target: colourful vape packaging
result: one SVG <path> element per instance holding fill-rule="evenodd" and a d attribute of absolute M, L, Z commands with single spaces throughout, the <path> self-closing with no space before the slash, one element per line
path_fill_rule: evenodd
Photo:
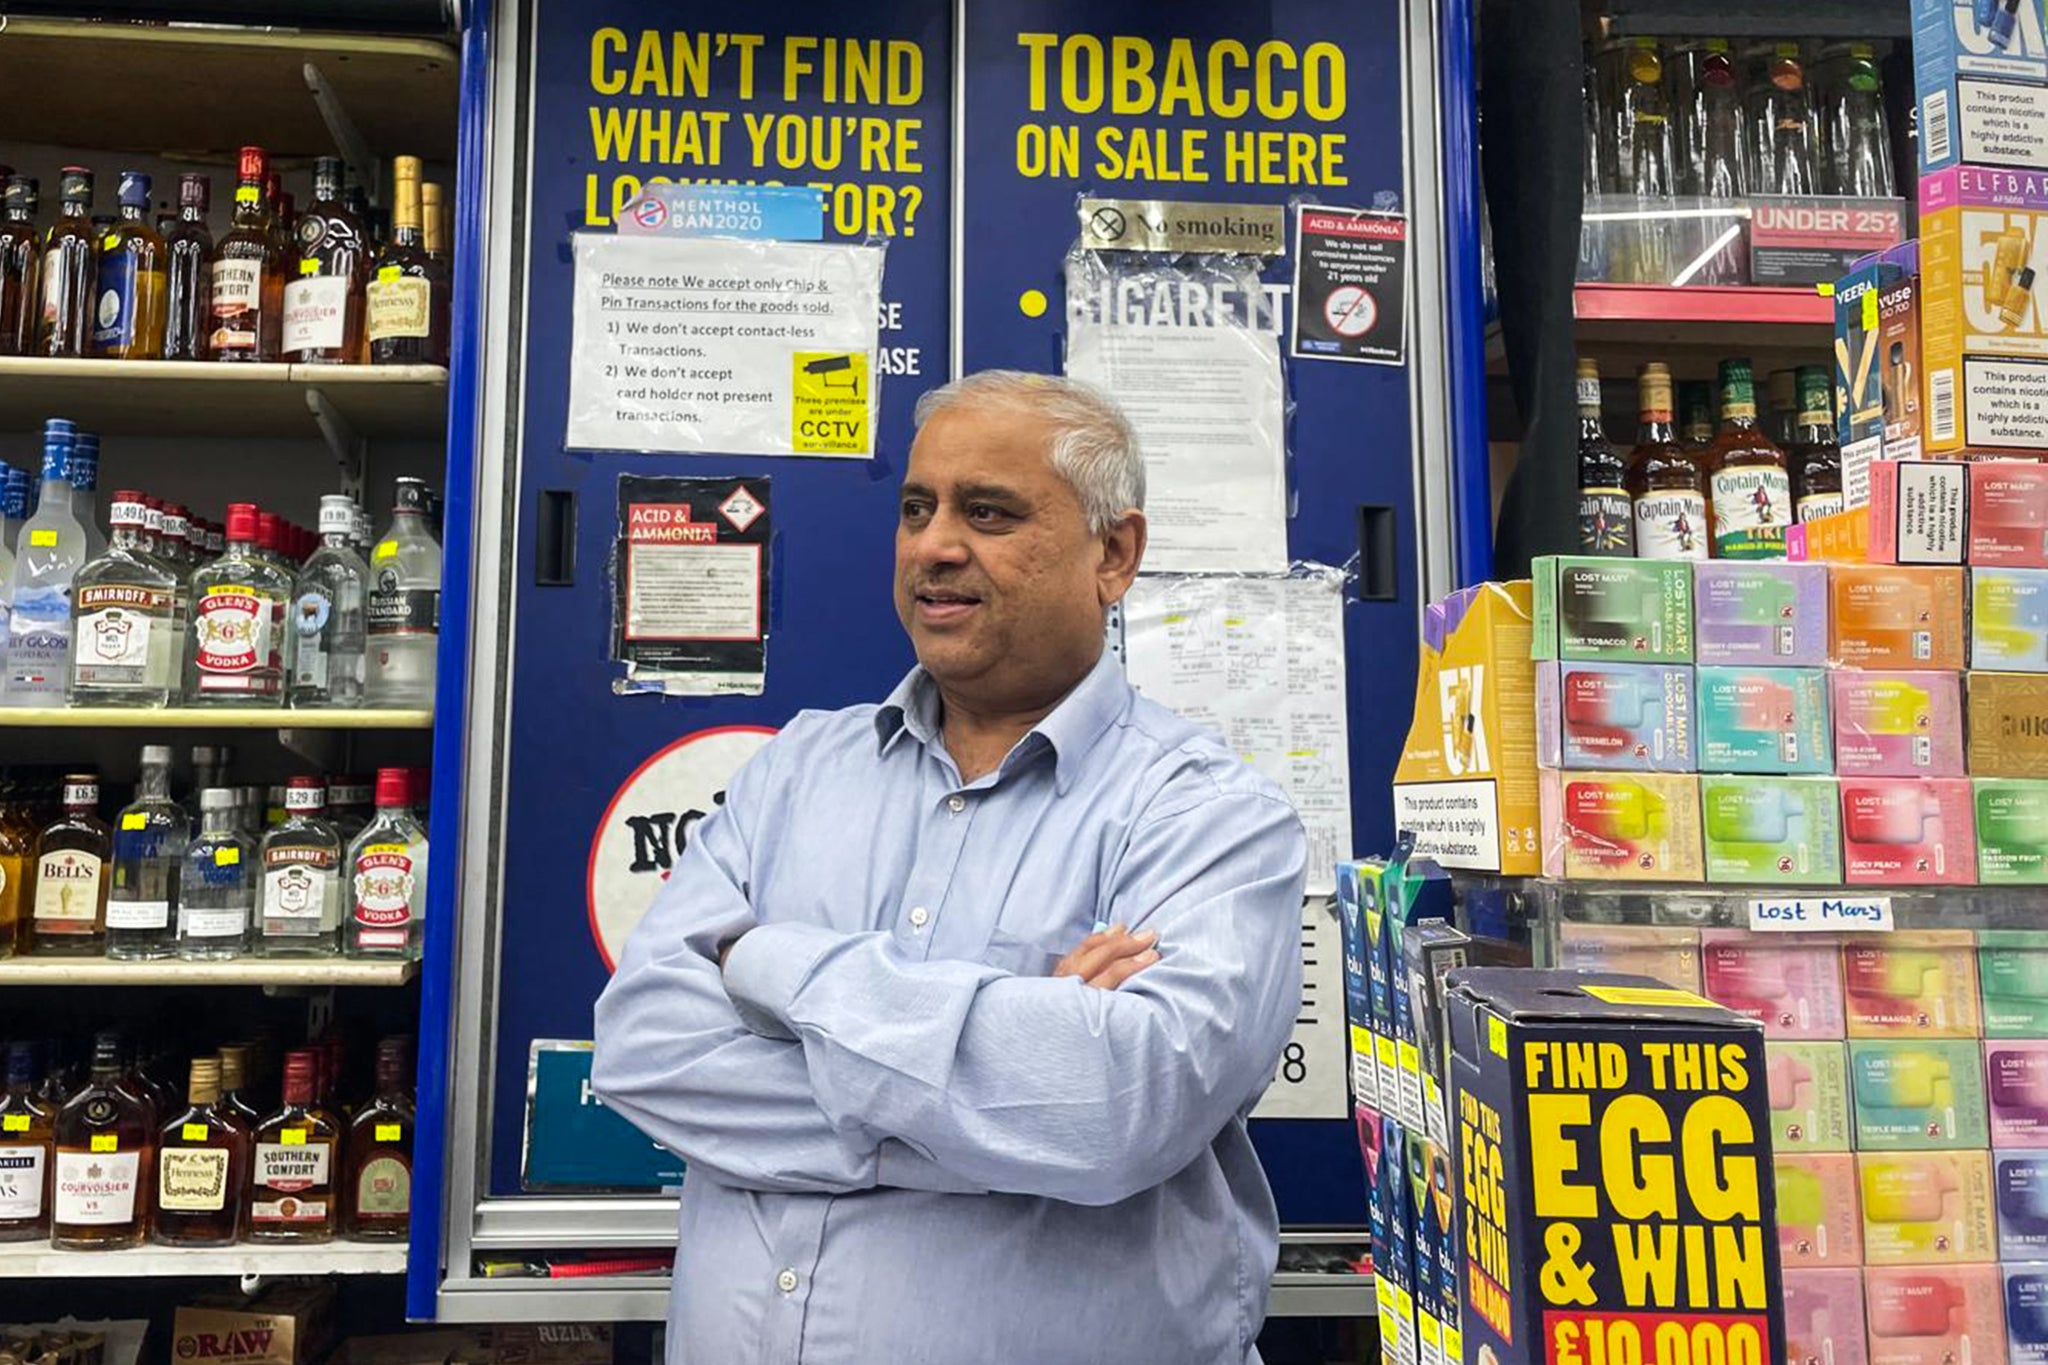
<path fill-rule="evenodd" d="M 1799 935 L 1751 933 L 1743 930 L 1711 929 L 1700 931 L 1702 993 L 1725 1007 L 1763 1023 L 1767 1039 L 1840 1039 L 1846 1035 L 1840 950 L 1832 941 L 1810 942 Z"/>
<path fill-rule="evenodd" d="M 1984 460 L 1967 464 L 1969 484 L 1969 561 L 1973 566 L 2048 569 L 2048 466 L 2032 461 Z"/>
<path fill-rule="evenodd" d="M 1837 564 L 1830 566 L 1832 656 L 1839 665 L 1867 669 L 1961 669 L 1964 658 L 1964 571 L 1956 568 Z"/>
<path fill-rule="evenodd" d="M 1991 1040 L 1983 1044 L 1984 1065 L 1990 1109 L 1991 1143 L 1994 1147 L 2048 1147 L 2048 1040 Z"/>
<path fill-rule="evenodd" d="M 1986 1147 L 1989 1135 L 1982 1055 L 1975 1040 L 1889 1039 L 1849 1042 L 1855 1121 L 1855 1145 L 1858 1152 L 1970 1149 Z"/>
<path fill-rule="evenodd" d="M 1827 676 L 1822 669 L 1764 668 L 1701 666 L 1695 671 L 1699 722 L 1699 767 L 1702 772 L 1764 774 L 1824 774 L 1832 771 Z"/>
<path fill-rule="evenodd" d="M 1838 1041 L 1768 1041 L 1766 1047 L 1766 1065 L 1773 1129 L 1773 1151 L 1781 1156 L 1794 1153 L 1843 1152 L 1851 1151 L 1852 1118 L 1846 1044 Z"/>
<path fill-rule="evenodd" d="M 1584 770 L 1690 772 L 1695 770 L 1692 670 L 1684 666 L 1576 662 L 1548 662 L 1537 665 L 1538 762 L 1540 767 Z"/>
<path fill-rule="evenodd" d="M 1863 1222 L 1863 1256 L 1867 1265 L 1959 1265 L 1993 1261 L 1996 1251 L 1989 1151 L 1944 1151 L 1865 1153 L 1856 1154 Z"/>
<path fill-rule="evenodd" d="M 1875 461 L 1870 465 L 1870 518 L 1869 561 L 1876 564 L 1957 566 L 1964 563 L 1967 480 L 1965 465 L 1953 460 L 1909 460 L 1889 458 Z"/>
<path fill-rule="evenodd" d="M 1979 165 L 2048 169 L 2048 93 L 2041 88 L 2047 79 L 2041 0 L 1914 0 L 1911 6 L 1914 85 L 1919 130 L 1918 151 L 1922 175 L 1965 161 Z"/>
<path fill-rule="evenodd" d="M 1788 1268 L 1824 1265 L 1857 1265 L 1864 1259 L 1855 1156 L 1839 1153 L 1786 1152 L 1774 1154 L 1773 1165 L 1781 1264 Z"/>
<path fill-rule="evenodd" d="M 1869 1365 L 2006 1365 L 2004 1316 L 2000 1305 L 2001 1271 L 1995 1264 L 1956 1264 L 1910 1268 L 1874 1267 L 1864 1271 Z"/>
<path fill-rule="evenodd" d="M 1768 561 L 1696 560 L 1693 591 L 1696 662 L 1703 664 L 1791 667 L 1822 666 L 1828 661 L 1827 571 L 1824 565 Z"/>
<path fill-rule="evenodd" d="M 1382 1117 L 1381 1187 L 1387 1208 L 1388 1243 L 1384 1259 L 1375 1247 L 1375 1274 L 1382 1359 L 1397 1365 L 1419 1365 L 1419 1344 L 1414 1325 L 1415 1272 L 1411 1186 L 1408 1177 L 1406 1130 L 1396 1119 Z"/>
<path fill-rule="evenodd" d="M 1786 1269 L 1782 1275 L 1787 1341 L 1786 1361 L 1793 1365 L 1868 1365 L 1863 1296 L 1863 1270 L 1852 1266 L 1829 1268 Z"/>
<path fill-rule="evenodd" d="M 2039 673 L 2048 671 L 2048 569 L 1971 568 L 1970 658 L 1973 669 Z"/>
<path fill-rule="evenodd" d="M 2048 1365 L 2048 1264 L 2038 1262 L 2009 1264 L 2002 1267 L 2004 1282 L 2004 1304 L 2010 1365 Z"/>
<path fill-rule="evenodd" d="M 1606 880 L 1695 881 L 1702 879 L 1699 781 L 1692 775 L 1646 773 L 1612 774 L 1543 771 L 1539 788 L 1545 875 Z"/>
<path fill-rule="evenodd" d="M 1649 977 L 1683 991 L 1698 992 L 1702 989 L 1701 930 L 1676 926 L 1610 925 L 1565 922 L 1558 927 L 1557 966 L 1564 969 Z"/>
<path fill-rule="evenodd" d="M 1972 671 L 1965 677 L 1969 726 L 1967 761 L 1969 773 L 1977 777 L 2031 778 L 2048 773 L 2048 678 L 2037 674 Z"/>
<path fill-rule="evenodd" d="M 2005 1149 L 1993 1153 L 1993 1173 L 2000 1261 L 2048 1260 L 2048 1149 Z"/>
<path fill-rule="evenodd" d="M 1842 776 L 1959 777 L 1964 774 L 1964 738 L 1961 683 L 1956 673 L 1924 671 L 1874 672 L 1844 669 L 1830 671 L 1835 771 Z"/>
<path fill-rule="evenodd" d="M 1599 557 L 1545 556 L 1532 561 L 1535 659 L 1600 660 L 1614 662 L 1689 663 L 1693 660 L 1692 567 L 1683 560 L 1640 560 Z"/>
<path fill-rule="evenodd" d="M 1344 952 L 1345 1004 L 1351 1096 L 1355 1110 L 1376 1110 L 1380 1104 L 1375 1040 L 1377 1033 L 1373 1011 L 1373 958 L 1378 946 L 1367 926 L 1365 911 L 1368 900 L 1376 901 L 1382 864 L 1374 860 L 1344 860 L 1335 865 L 1336 901 Z"/>
<path fill-rule="evenodd" d="M 1872 936 L 1883 941 L 1846 943 L 1842 948 L 1848 1033 L 1851 1038 L 1976 1038 L 1981 1030 L 1974 936 L 1970 930 L 1915 930 Z"/>
<path fill-rule="evenodd" d="M 2031 885 L 2048 883 L 2048 780 L 2036 779 L 1973 778 L 1977 827 L 1979 880 L 1986 885 Z"/>
<path fill-rule="evenodd" d="M 1980 985 L 1983 1013 L 1983 1033 L 1986 1038 L 2048 1038 L 2048 932 L 2037 930 L 1984 930 L 1978 932 Z"/>
<path fill-rule="evenodd" d="M 1834 885 L 1842 882 L 1840 809 L 1835 780 L 1827 777 L 1777 777 L 1704 775 L 1699 778 L 1706 878 L 1709 882 L 1775 885 Z"/>
<path fill-rule="evenodd" d="M 1976 833 L 1970 781 L 1962 778 L 1885 778 L 1859 777 L 1839 779 L 1843 812 L 1844 880 L 1849 884 L 1973 884 L 1976 880 Z"/>
<path fill-rule="evenodd" d="M 1919 180 L 1924 382 L 1927 401 L 1923 448 L 1930 455 L 1960 451 L 2038 451 L 2048 447 L 2048 367 L 2040 362 L 2048 345 L 2048 314 L 2035 275 L 2048 264 L 2038 251 L 2048 239 L 2048 175 L 1959 164 Z"/>

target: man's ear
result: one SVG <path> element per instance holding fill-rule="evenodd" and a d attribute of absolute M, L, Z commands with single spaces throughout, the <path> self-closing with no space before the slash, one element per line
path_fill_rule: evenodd
<path fill-rule="evenodd" d="M 1104 607 L 1112 605 L 1123 597 L 1138 573 L 1147 543 L 1148 529 L 1144 512 L 1130 508 L 1110 528 L 1102 533 L 1103 555 L 1097 571 L 1099 600 Z"/>

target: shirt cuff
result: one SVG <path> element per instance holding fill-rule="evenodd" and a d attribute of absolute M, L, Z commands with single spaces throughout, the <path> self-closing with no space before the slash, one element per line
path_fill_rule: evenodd
<path fill-rule="evenodd" d="M 753 928 L 736 941 L 726 956 L 722 975 L 726 992 L 741 1022 L 752 1032 L 763 1037 L 793 1041 L 798 1037 L 786 1018 L 795 997 L 824 953 L 844 936 L 821 926 L 801 923 L 774 923 Z"/>

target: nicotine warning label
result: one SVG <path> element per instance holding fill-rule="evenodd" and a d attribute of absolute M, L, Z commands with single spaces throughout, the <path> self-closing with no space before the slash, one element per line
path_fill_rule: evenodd
<path fill-rule="evenodd" d="M 873 453 L 875 394 L 870 378 L 877 343 L 883 251 L 870 246 L 706 238 L 611 236 L 585 232 L 575 237 L 575 281 L 567 443 L 571 449 L 865 457 Z"/>

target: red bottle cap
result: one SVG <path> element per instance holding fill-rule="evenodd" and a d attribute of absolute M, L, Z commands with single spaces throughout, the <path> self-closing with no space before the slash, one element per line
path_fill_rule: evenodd
<path fill-rule="evenodd" d="M 375 793 L 375 803 L 378 808 L 401 807 L 409 804 L 408 769 L 395 767 L 378 768 Z"/>
<path fill-rule="evenodd" d="M 256 520 L 257 526 L 255 539 L 258 546 L 266 550 L 277 551 L 279 547 L 278 532 L 278 520 L 275 514 L 267 512 L 258 512 Z"/>
<path fill-rule="evenodd" d="M 227 541 L 246 544 L 255 541 L 259 523 L 257 506 L 252 503 L 233 503 L 228 506 L 225 533 Z"/>
<path fill-rule="evenodd" d="M 242 183 L 262 183 L 268 174 L 268 156 L 263 148 L 256 146 L 244 146 L 239 150 L 238 165 L 238 176 Z"/>
<path fill-rule="evenodd" d="M 283 1072 L 283 1099 L 286 1104 L 307 1105 L 313 1103 L 317 1090 L 320 1056 L 316 1049 L 298 1049 L 287 1052 Z"/>

